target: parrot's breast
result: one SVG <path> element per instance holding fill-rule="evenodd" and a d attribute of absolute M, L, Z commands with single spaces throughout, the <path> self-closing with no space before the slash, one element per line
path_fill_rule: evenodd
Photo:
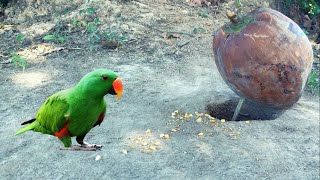
<path fill-rule="evenodd" d="M 70 122 L 68 126 L 68 129 L 71 135 L 72 136 L 76 136 L 83 135 L 89 132 L 97 122 L 98 119 L 101 119 L 101 123 L 102 121 L 104 116 L 105 108 L 106 110 L 105 102 L 98 102 L 100 103 L 93 102 L 90 102 L 86 103 L 80 103 L 75 106 L 72 106 L 73 108 L 70 113 L 70 117 L 69 118 Z M 101 114 L 103 113 L 102 120 L 101 118 Z"/>

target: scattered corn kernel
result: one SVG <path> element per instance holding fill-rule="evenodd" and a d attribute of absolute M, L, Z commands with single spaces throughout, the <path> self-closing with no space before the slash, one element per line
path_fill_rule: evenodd
<path fill-rule="evenodd" d="M 146 132 L 146 134 L 151 134 L 151 130 L 149 128 Z"/>
<path fill-rule="evenodd" d="M 159 142 L 155 142 L 154 145 L 159 146 L 162 144 Z"/>
<path fill-rule="evenodd" d="M 245 121 L 246 124 L 250 124 L 250 121 L 248 120 Z"/>
<path fill-rule="evenodd" d="M 171 129 L 171 132 L 177 132 L 177 130 L 175 129 Z"/>
<path fill-rule="evenodd" d="M 204 133 L 201 132 L 197 135 L 200 136 L 204 136 Z"/>
<path fill-rule="evenodd" d="M 160 134 L 160 138 L 163 138 L 165 135 L 164 134 Z"/>
<path fill-rule="evenodd" d="M 165 139 L 169 139 L 171 137 L 167 134 L 165 134 L 164 137 Z"/>
<path fill-rule="evenodd" d="M 213 119 L 209 121 L 212 123 L 216 123 L 216 121 L 217 120 Z"/>
<path fill-rule="evenodd" d="M 227 121 L 225 119 L 221 119 L 221 123 L 223 123 Z"/>
<path fill-rule="evenodd" d="M 149 144 L 146 142 L 141 143 L 142 146 L 145 146 Z"/>
<path fill-rule="evenodd" d="M 156 150 L 157 148 L 157 147 L 152 145 L 148 148 L 151 150 Z"/>
<path fill-rule="evenodd" d="M 201 123 L 202 122 L 202 118 L 200 116 L 196 121 L 196 122 Z"/>
<path fill-rule="evenodd" d="M 192 114 L 190 114 L 186 113 L 185 116 L 185 118 L 189 118 L 192 117 Z"/>

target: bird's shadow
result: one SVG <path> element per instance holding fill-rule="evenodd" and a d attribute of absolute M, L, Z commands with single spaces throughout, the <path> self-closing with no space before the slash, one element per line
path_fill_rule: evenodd
<path fill-rule="evenodd" d="M 243 104 L 239 114 L 237 120 L 273 120 L 280 116 L 285 110 L 262 105 L 246 100 Z M 234 98 L 221 103 L 208 103 L 206 106 L 206 112 L 211 115 L 211 116 L 216 118 L 221 119 L 231 120 L 236 108 L 240 98 Z"/>

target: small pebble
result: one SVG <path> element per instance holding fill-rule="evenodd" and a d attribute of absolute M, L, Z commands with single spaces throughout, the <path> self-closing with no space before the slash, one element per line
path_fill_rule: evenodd
<path fill-rule="evenodd" d="M 99 161 L 102 157 L 99 155 L 97 155 L 95 159 L 97 161 Z"/>
<path fill-rule="evenodd" d="M 125 149 L 124 149 L 120 151 L 122 152 L 120 153 L 126 154 L 129 152 Z"/>

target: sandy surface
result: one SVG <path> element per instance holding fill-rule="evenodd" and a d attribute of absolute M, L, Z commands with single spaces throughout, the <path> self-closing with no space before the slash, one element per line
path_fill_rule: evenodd
<path fill-rule="evenodd" d="M 251 113 L 250 121 L 231 121 L 221 122 L 218 118 L 214 123 L 204 116 L 199 121 L 195 112 L 206 113 L 219 118 L 226 118 L 232 114 L 238 98 L 223 81 L 215 65 L 211 45 L 211 31 L 192 38 L 187 46 L 180 49 L 180 54 L 165 53 L 166 44 L 154 44 L 155 52 L 151 53 L 141 47 L 141 43 L 119 51 L 100 49 L 94 52 L 84 49 L 59 52 L 43 56 L 28 66 L 24 72 L 13 66 L 3 65 L 0 71 L 0 179 L 282 179 L 319 179 L 319 97 L 305 92 L 299 101 L 290 109 L 280 112 L 256 106 L 247 102 L 244 109 Z M 59 151 L 62 145 L 56 137 L 30 132 L 18 136 L 13 135 L 21 127 L 19 123 L 34 117 L 38 109 L 48 96 L 60 90 L 73 86 L 83 75 L 92 70 L 101 67 L 109 68 L 117 72 L 123 79 L 125 89 L 121 101 L 116 101 L 114 96 L 106 96 L 108 106 L 106 120 L 100 126 L 93 129 L 86 137 L 87 142 L 105 145 L 101 151 L 89 152 Z M 180 6 L 181 9 L 191 11 L 188 23 L 192 20 L 203 23 L 201 18 L 187 6 Z M 180 119 L 174 114 L 175 119 L 171 117 L 175 110 L 183 113 L 192 113 L 193 117 Z M 160 134 L 169 134 L 169 139 L 160 138 Z M 209 24 L 214 29 L 218 28 L 213 24 Z M 230 107 L 230 111 L 222 111 Z M 178 130 L 172 133 L 172 129 Z"/>

